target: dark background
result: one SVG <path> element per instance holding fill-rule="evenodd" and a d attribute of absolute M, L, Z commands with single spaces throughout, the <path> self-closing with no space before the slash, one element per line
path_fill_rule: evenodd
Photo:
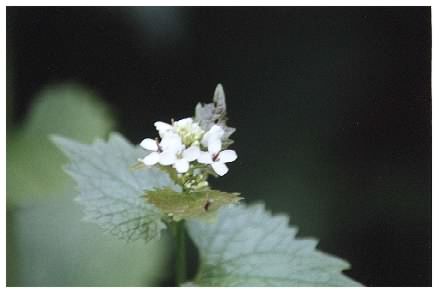
<path fill-rule="evenodd" d="M 211 182 L 214 186 L 225 190 L 242 192 L 248 202 L 264 200 L 271 211 L 290 213 L 292 224 L 300 226 L 300 235 L 320 238 L 320 249 L 347 259 L 353 266 L 348 275 L 368 286 L 431 286 L 431 44 L 430 7 L 341 8 L 337 7 L 223 8 L 25 8 L 7 7 L 7 23 L 8 99 L 14 98 L 13 108 L 8 113 L 8 129 L 20 123 L 28 111 L 33 97 L 45 85 L 68 81 L 84 84 L 99 93 L 110 105 L 118 120 L 119 130 L 136 143 L 154 133 L 152 123 L 157 120 L 190 116 L 197 101 L 210 102 L 216 83 L 221 82 L 225 88 L 231 125 L 238 129 L 234 137 L 239 160 L 231 164 L 229 175 Z"/>

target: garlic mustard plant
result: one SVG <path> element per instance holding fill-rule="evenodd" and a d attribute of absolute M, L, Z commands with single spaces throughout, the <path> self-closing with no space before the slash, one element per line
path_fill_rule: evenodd
<path fill-rule="evenodd" d="M 316 249 L 317 242 L 312 239 L 296 239 L 297 228 L 289 226 L 289 218 L 284 215 L 272 215 L 262 204 L 250 205 L 240 202 L 239 193 L 227 192 L 212 189 L 209 184 L 210 176 L 218 177 L 228 173 L 228 164 L 238 159 L 237 152 L 229 148 L 233 142 L 230 137 L 236 130 L 227 125 L 226 105 L 223 87 L 219 84 L 214 93 L 213 103 L 197 104 L 194 117 L 189 117 L 168 123 L 159 120 L 153 124 L 159 134 L 144 139 L 136 147 L 118 134 L 112 134 L 107 142 L 100 140 L 91 145 L 84 145 L 62 137 L 53 137 L 53 141 L 71 160 L 66 170 L 77 182 L 79 189 L 78 201 L 84 208 L 86 219 L 98 224 L 105 230 L 123 239 L 152 241 L 158 239 L 164 231 L 171 231 L 175 240 L 175 269 L 176 285 L 203 286 L 356 286 L 361 285 L 341 273 L 350 265 L 341 259 L 322 253 Z M 199 269 L 194 280 L 187 280 L 185 243 L 188 235 L 199 250 Z M 142 168 L 130 168 L 134 164 Z"/>
<path fill-rule="evenodd" d="M 210 217 L 215 215 L 217 210 L 222 206 L 237 202 L 241 199 L 238 193 L 228 193 L 211 189 L 208 180 L 210 176 L 216 177 L 225 175 L 229 170 L 225 163 L 231 163 L 237 159 L 237 152 L 228 148 L 233 142 L 229 137 L 236 130 L 227 126 L 226 106 L 222 87 L 219 84 L 214 95 L 214 104 L 197 104 L 195 116 L 167 122 L 157 121 L 154 125 L 158 135 L 143 139 L 139 144 L 143 151 L 143 156 L 137 159 L 140 165 L 148 169 L 159 169 L 166 172 L 175 183 L 175 188 L 157 188 L 145 191 L 145 197 L 148 202 L 159 208 L 165 220 L 172 222 L 178 222 L 185 219 Z"/>

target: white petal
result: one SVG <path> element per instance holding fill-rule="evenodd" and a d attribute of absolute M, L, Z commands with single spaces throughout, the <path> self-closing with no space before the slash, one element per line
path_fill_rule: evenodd
<path fill-rule="evenodd" d="M 167 132 L 163 137 L 159 145 L 160 145 L 163 150 L 164 151 L 168 151 L 177 153 L 177 152 L 181 151 L 184 147 L 181 140 L 180 136 L 175 133 L 171 132 Z"/>
<path fill-rule="evenodd" d="M 237 155 L 235 151 L 233 150 L 224 150 L 219 153 L 218 158 L 220 162 L 226 163 L 235 161 L 237 159 Z"/>
<path fill-rule="evenodd" d="M 145 165 L 150 166 L 155 165 L 159 160 L 159 153 L 155 152 L 151 152 L 151 153 L 143 158 L 142 161 Z"/>
<path fill-rule="evenodd" d="M 213 163 L 212 156 L 209 152 L 200 152 L 198 159 L 197 159 L 199 163 L 205 164 L 209 164 Z"/>
<path fill-rule="evenodd" d="M 208 143 L 208 149 L 209 153 L 213 154 L 217 154 L 221 149 L 221 140 L 219 139 L 211 139 Z"/>
<path fill-rule="evenodd" d="M 190 162 L 196 160 L 200 155 L 200 148 L 197 146 L 192 146 L 183 151 L 183 158 Z"/>
<path fill-rule="evenodd" d="M 217 174 L 221 176 L 225 175 L 228 171 L 228 168 L 224 163 L 220 162 L 213 162 L 215 163 L 211 164 L 212 167 Z"/>
<path fill-rule="evenodd" d="M 221 126 L 214 124 L 208 132 L 214 137 L 221 138 L 222 135 L 223 137 L 224 131 L 224 130 Z"/>
<path fill-rule="evenodd" d="M 177 158 L 176 159 L 176 154 L 172 152 L 161 152 L 159 158 L 159 163 L 166 166 L 174 164 Z"/>
<path fill-rule="evenodd" d="M 147 150 L 153 151 L 157 151 L 158 150 L 158 146 L 156 141 L 152 139 L 148 138 L 145 138 L 140 144 L 141 147 Z"/>
<path fill-rule="evenodd" d="M 208 145 L 209 137 L 208 133 L 205 133 L 202 138 L 201 143 L 202 145 L 206 146 Z"/>
<path fill-rule="evenodd" d="M 210 130 L 205 133 L 202 139 L 202 143 L 203 145 L 208 146 L 210 140 L 213 139 L 217 139 L 221 140 L 222 136 L 224 135 L 224 131 L 223 128 L 217 125 L 213 125 Z"/>
<path fill-rule="evenodd" d="M 176 126 L 183 127 L 188 127 L 193 123 L 193 119 L 191 118 L 185 118 L 180 120 L 179 120 L 174 123 Z"/>
<path fill-rule="evenodd" d="M 183 159 L 180 159 L 175 162 L 174 166 L 178 173 L 184 173 L 188 171 L 189 167 L 189 162 L 187 160 Z"/>
<path fill-rule="evenodd" d="M 161 137 L 167 132 L 171 130 L 172 130 L 172 126 L 169 124 L 164 122 L 158 121 L 154 123 L 154 125 L 159 133 L 159 134 Z"/>

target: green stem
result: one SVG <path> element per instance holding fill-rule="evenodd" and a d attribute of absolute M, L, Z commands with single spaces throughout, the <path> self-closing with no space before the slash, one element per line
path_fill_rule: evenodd
<path fill-rule="evenodd" d="M 174 228 L 175 226 L 174 232 L 176 244 L 176 282 L 178 286 L 186 281 L 186 260 L 185 231 L 184 220 L 175 223 Z"/>

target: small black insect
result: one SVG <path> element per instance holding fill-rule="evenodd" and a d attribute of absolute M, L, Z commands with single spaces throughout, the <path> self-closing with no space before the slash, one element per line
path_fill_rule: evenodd
<path fill-rule="evenodd" d="M 207 212 L 210 206 L 213 201 L 210 199 L 208 199 L 205 204 L 204 206 L 204 210 Z"/>

